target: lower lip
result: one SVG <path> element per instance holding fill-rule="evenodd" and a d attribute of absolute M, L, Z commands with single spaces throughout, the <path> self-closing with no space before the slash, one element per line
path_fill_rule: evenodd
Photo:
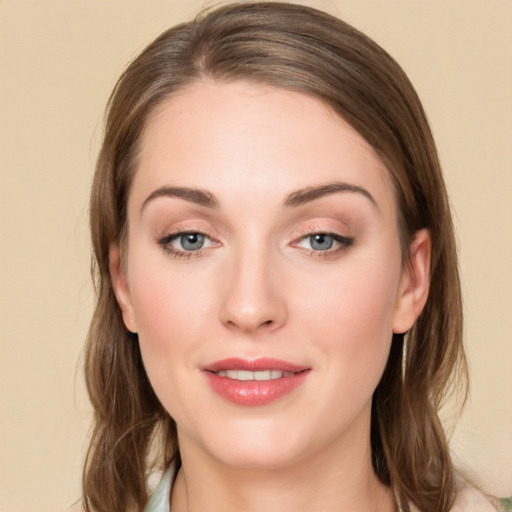
<path fill-rule="evenodd" d="M 221 377 L 214 373 L 207 371 L 206 374 L 213 390 L 223 398 L 237 405 L 252 406 L 260 406 L 268 404 L 275 401 L 297 389 L 306 380 L 309 371 L 304 371 L 285 377 L 264 381 L 259 381 L 253 380 L 243 381 Z"/>

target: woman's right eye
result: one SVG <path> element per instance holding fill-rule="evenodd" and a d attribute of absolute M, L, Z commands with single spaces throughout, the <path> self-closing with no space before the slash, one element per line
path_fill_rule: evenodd
<path fill-rule="evenodd" d="M 186 251 L 195 251 L 203 248 L 206 239 L 205 235 L 198 233 L 185 233 L 177 236 L 174 241 L 175 241 L 179 244 L 180 248 Z"/>
<path fill-rule="evenodd" d="M 197 232 L 178 232 L 161 238 L 158 242 L 163 248 L 174 256 L 179 257 L 190 257 L 198 254 L 202 250 L 214 245 L 214 243 L 207 235 Z"/>

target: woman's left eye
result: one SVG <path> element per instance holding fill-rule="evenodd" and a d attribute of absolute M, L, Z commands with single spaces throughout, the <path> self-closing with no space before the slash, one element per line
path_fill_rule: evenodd
<path fill-rule="evenodd" d="M 347 248 L 353 243 L 354 239 L 331 233 L 315 233 L 302 237 L 296 244 L 296 246 L 316 252 L 333 252 Z"/>

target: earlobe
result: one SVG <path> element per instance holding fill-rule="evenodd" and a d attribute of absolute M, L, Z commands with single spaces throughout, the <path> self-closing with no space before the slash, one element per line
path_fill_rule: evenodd
<path fill-rule="evenodd" d="M 119 307 L 120 307 L 124 323 L 127 329 L 132 333 L 136 333 L 137 329 L 135 321 L 135 317 L 126 275 L 122 265 L 119 246 L 116 244 L 111 244 L 109 251 L 109 268 L 112 285 Z"/>
<path fill-rule="evenodd" d="M 429 231 L 425 228 L 417 232 L 410 247 L 410 264 L 406 264 L 403 269 L 397 299 L 393 321 L 393 333 L 403 333 L 409 331 L 421 313 L 424 307 L 428 297 L 430 282 L 431 240 Z"/>

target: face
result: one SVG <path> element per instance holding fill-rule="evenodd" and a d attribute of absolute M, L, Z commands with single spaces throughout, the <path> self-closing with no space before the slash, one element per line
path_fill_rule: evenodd
<path fill-rule="evenodd" d="M 128 330 L 137 331 L 145 367 L 158 398 L 177 423 L 181 449 L 201 453 L 228 464 L 249 467 L 278 467 L 304 458 L 368 445 L 371 398 L 387 360 L 393 332 L 407 331 L 422 309 L 428 285 L 428 237 L 420 232 L 413 245 L 411 269 L 402 266 L 395 200 L 387 171 L 369 144 L 319 101 L 298 93 L 239 82 L 197 84 L 163 103 L 147 125 L 128 203 L 128 243 L 124 263 L 120 264 L 118 247 L 111 247 L 111 269 L 115 290 Z"/>

